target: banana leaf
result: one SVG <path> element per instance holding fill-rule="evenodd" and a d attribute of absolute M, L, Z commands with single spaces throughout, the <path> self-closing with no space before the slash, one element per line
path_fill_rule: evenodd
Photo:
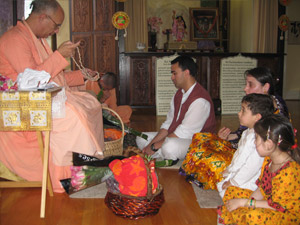
<path fill-rule="evenodd" d="M 103 95 L 103 90 L 101 89 L 97 96 L 98 101 L 100 102 L 101 99 Z"/>
<path fill-rule="evenodd" d="M 121 123 L 117 118 L 110 114 L 111 113 L 106 110 L 103 110 L 103 117 L 108 121 L 114 125 L 120 128 L 122 128 Z M 126 133 L 128 133 L 132 134 L 136 136 L 138 136 L 146 140 L 148 139 L 148 136 L 145 134 L 130 127 L 128 127 L 125 123 L 124 125 L 124 129 Z"/>

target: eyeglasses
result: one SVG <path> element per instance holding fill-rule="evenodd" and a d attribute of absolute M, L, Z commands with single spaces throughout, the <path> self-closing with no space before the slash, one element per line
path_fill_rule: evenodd
<path fill-rule="evenodd" d="M 46 15 L 48 19 L 49 18 L 55 25 L 55 30 L 59 28 L 60 28 L 61 24 L 57 24 L 49 15 Z"/>

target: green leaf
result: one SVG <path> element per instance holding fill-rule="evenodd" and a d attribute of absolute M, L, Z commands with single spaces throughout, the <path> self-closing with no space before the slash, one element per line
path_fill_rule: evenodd
<path fill-rule="evenodd" d="M 108 112 L 107 110 L 103 110 L 103 117 L 116 126 L 119 126 L 117 127 L 122 128 L 121 122 L 115 117 Z M 143 133 L 132 128 L 127 126 L 128 125 L 124 124 L 124 129 L 126 133 L 130 133 L 136 136 L 142 137 L 143 139 L 147 140 L 148 138 L 149 137 L 145 134 L 143 134 Z"/>
<path fill-rule="evenodd" d="M 103 90 L 101 89 L 97 96 L 98 101 L 100 102 L 100 101 L 103 96 Z"/>

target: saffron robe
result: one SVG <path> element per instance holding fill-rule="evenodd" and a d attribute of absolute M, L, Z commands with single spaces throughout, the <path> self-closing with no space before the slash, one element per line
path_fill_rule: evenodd
<path fill-rule="evenodd" d="M 66 72 L 62 70 L 69 64 L 66 60 L 58 51 L 52 52 L 45 39 L 37 39 L 25 21 L 19 21 L 16 26 L 5 33 L 0 39 L 0 74 L 9 77 L 15 81 L 18 74 L 29 68 L 40 71 L 44 70 L 51 75 L 51 80 L 66 88 L 66 114 L 64 118 L 52 119 L 52 130 L 50 134 L 50 152 L 49 169 L 54 192 L 64 192 L 59 180 L 71 177 L 70 165 L 72 165 L 72 152 L 82 153 L 89 155 L 93 155 L 97 152 L 102 152 L 104 147 L 102 109 L 100 104 L 97 99 L 88 93 L 84 92 L 71 91 L 69 87 L 84 84 L 83 76 L 80 71 Z M 0 161 L 9 169 L 16 174 L 25 179 L 31 181 L 38 181 L 42 180 L 42 163 L 37 139 L 36 132 L 0 132 Z"/>
<path fill-rule="evenodd" d="M 121 118 L 124 124 L 125 123 L 129 123 L 132 112 L 132 111 L 131 107 L 127 105 L 123 105 L 119 106 L 117 104 L 116 91 L 117 90 L 113 89 L 109 91 L 110 97 L 103 103 L 105 104 L 110 108 L 116 112 L 118 113 L 118 114 Z M 88 81 L 86 84 L 86 89 L 89 90 L 93 91 L 97 95 L 100 91 L 101 90 L 97 82 Z"/>

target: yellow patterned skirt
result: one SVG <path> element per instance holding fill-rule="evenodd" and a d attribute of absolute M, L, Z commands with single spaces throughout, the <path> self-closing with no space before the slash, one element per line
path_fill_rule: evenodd
<path fill-rule="evenodd" d="M 216 184 L 223 179 L 222 174 L 226 167 L 230 165 L 233 155 L 236 150 L 232 148 L 231 143 L 218 137 L 217 135 L 210 133 L 196 133 L 193 137 L 192 142 L 189 147 L 188 152 L 182 164 L 181 169 L 184 170 L 186 176 L 191 176 L 195 180 L 201 183 L 204 189 L 217 189 Z"/>
<path fill-rule="evenodd" d="M 245 207 L 241 207 L 236 209 L 231 212 L 228 211 L 225 205 L 221 206 L 217 210 L 220 217 L 218 222 L 222 224 L 227 224 L 250 225 L 258 225 L 262 224 L 269 225 L 299 225 L 299 215 L 295 209 L 291 213 L 289 209 L 284 213 L 279 211 L 265 208 L 256 208 L 256 209 Z M 253 191 L 232 186 L 227 189 L 223 199 L 224 205 L 228 200 L 236 198 L 242 198 L 249 199 Z M 297 207 L 296 205 L 291 206 Z M 290 202 L 295 202 L 294 200 Z"/>

